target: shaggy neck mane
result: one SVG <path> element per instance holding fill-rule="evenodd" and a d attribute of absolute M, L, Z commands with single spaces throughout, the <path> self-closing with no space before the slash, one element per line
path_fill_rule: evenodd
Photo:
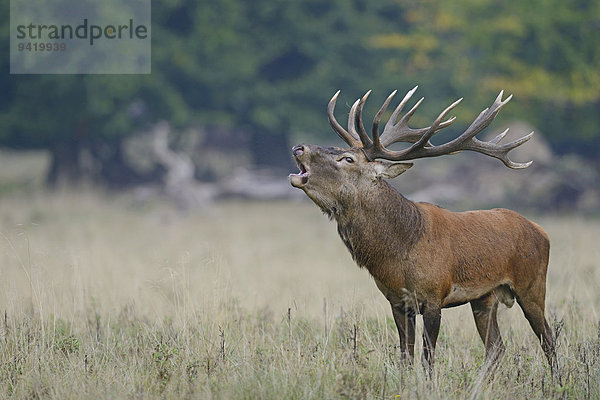
<path fill-rule="evenodd" d="M 338 224 L 338 233 L 359 266 L 366 268 L 377 277 L 377 269 L 382 268 L 389 260 L 407 257 L 407 253 L 420 238 L 424 230 L 423 218 L 416 204 L 407 199 L 394 189 L 385 180 L 378 180 L 373 185 L 371 189 L 354 198 L 353 202 L 333 215 Z"/>

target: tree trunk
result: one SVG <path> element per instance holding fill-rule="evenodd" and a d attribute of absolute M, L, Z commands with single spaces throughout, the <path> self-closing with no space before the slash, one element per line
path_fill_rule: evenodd
<path fill-rule="evenodd" d="M 78 183 L 82 176 L 79 166 L 79 144 L 75 141 L 64 143 L 57 143 L 51 150 L 51 162 L 46 177 L 46 183 L 48 187 L 53 188 L 57 187 L 59 185 L 70 185 Z"/>
<path fill-rule="evenodd" d="M 147 174 L 142 174 L 132 168 L 125 158 L 123 151 L 123 142 L 120 140 L 114 140 L 108 143 L 104 142 L 98 142 L 90 143 L 90 153 L 94 159 L 99 165 L 99 170 L 95 178 L 99 183 L 107 185 L 114 188 L 123 188 L 132 185 L 159 181 L 161 174 L 160 167 Z"/>
<path fill-rule="evenodd" d="M 85 179 L 116 188 L 120 188 L 135 184 L 160 181 L 161 172 L 160 167 L 147 174 L 141 174 L 136 171 L 127 163 L 122 150 L 122 141 L 115 140 L 108 143 L 99 141 L 82 144 L 76 141 L 56 144 L 51 150 L 51 161 L 46 178 L 47 187 L 54 188 L 65 185 L 77 185 Z M 93 163 L 96 167 L 91 169 L 83 167 L 80 158 L 82 149 L 88 149 Z"/>

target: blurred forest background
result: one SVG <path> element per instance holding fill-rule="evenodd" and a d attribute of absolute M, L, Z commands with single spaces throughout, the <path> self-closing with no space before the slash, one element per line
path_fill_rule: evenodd
<path fill-rule="evenodd" d="M 454 113 L 458 119 L 438 141 L 460 133 L 502 90 L 515 96 L 489 130 L 498 131 L 510 125 L 516 136 L 536 130 L 535 138 L 513 154 L 515 161 L 535 160 L 527 171 L 511 172 L 497 162 L 473 154 L 423 161 L 400 183 L 403 194 L 457 208 L 500 205 L 535 210 L 598 214 L 600 210 L 600 1 L 534 0 L 522 3 L 491 0 L 424 1 L 392 0 L 369 2 L 365 0 L 299 1 L 269 0 L 227 0 L 213 1 L 165 0 L 152 3 L 152 73 L 148 75 L 9 75 L 9 36 L 0 42 L 2 56 L 0 63 L 0 194 L 30 188 L 43 182 L 50 187 L 88 184 L 116 190 L 133 190 L 140 199 L 166 194 L 184 208 L 226 197 L 277 198 L 299 195 L 287 183 L 286 174 L 293 169 L 289 147 L 298 142 L 341 145 L 327 124 L 326 104 L 336 90 L 342 89 L 338 110 L 340 120 L 354 100 L 370 89 L 374 90 L 365 112 L 371 116 L 394 88 L 403 93 L 417 84 L 425 101 L 413 119 L 414 126 L 425 126 L 455 98 L 465 97 Z M 9 28 L 9 3 L 1 3 L 0 25 L 5 33 Z"/>

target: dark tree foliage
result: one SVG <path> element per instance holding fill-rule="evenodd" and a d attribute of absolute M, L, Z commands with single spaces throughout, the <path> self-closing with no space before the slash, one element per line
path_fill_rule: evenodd
<path fill-rule="evenodd" d="M 516 97 L 512 104 L 503 111 L 505 118 L 520 118 L 528 121 L 540 130 L 557 153 L 577 152 L 593 160 L 600 156 L 600 49 L 600 0 L 584 1 L 536 0 L 524 2 L 506 2 L 495 0 L 423 1 L 397 0 L 397 4 L 404 6 L 409 29 L 404 27 L 373 38 L 373 45 L 390 52 L 389 69 L 385 74 L 404 72 L 416 77 L 429 77 L 429 83 L 443 98 L 454 92 L 456 97 L 465 97 L 465 104 L 460 107 L 468 113 L 476 113 L 477 104 L 484 104 L 502 89 Z"/>
<path fill-rule="evenodd" d="M 264 0 L 251 1 L 233 0 L 211 1 L 169 0 L 152 3 L 152 74 L 132 76 L 86 75 L 9 75 L 8 40 L 0 41 L 3 57 L 0 61 L 0 145 L 13 148 L 49 150 L 54 158 L 48 175 L 49 183 L 59 179 L 76 180 L 81 177 L 80 159 L 83 152 L 93 163 L 92 178 L 120 186 L 155 178 L 159 171 L 141 175 L 128 166 L 122 152 L 123 140 L 164 118 L 177 127 L 198 125 L 234 128 L 249 134 L 250 151 L 256 164 L 286 166 L 289 162 L 289 145 L 298 138 L 332 141 L 325 114 L 326 102 L 337 89 L 343 89 L 338 106 L 341 120 L 344 108 L 368 89 L 375 89 L 366 111 L 370 115 L 392 89 L 407 90 L 418 83 L 428 100 L 414 118 L 415 124 L 427 123 L 444 104 L 460 96 L 466 99 L 456 113 L 461 121 L 471 119 L 502 89 L 515 94 L 517 106 L 506 107 L 503 118 L 524 118 L 540 128 L 557 152 L 575 151 L 596 159 L 600 154 L 599 128 L 600 124 L 600 1 L 567 2 L 539 0 L 517 3 L 492 0 L 427 1 L 391 0 L 370 3 L 365 0 L 300 1 Z M 0 25 L 5 33 L 9 28 L 8 1 L 0 6 Z"/>

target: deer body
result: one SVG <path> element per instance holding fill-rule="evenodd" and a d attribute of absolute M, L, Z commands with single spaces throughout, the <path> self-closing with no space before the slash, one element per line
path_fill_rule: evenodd
<path fill-rule="evenodd" d="M 358 197 L 351 208 L 354 212 L 345 215 L 341 213 L 335 216 L 340 235 L 358 265 L 367 268 L 372 276 L 383 286 L 393 293 L 408 292 L 422 302 L 439 303 L 442 308 L 465 304 L 497 289 L 506 293 L 502 297 L 510 306 L 514 287 L 527 286 L 539 278 L 545 279 L 549 247 L 548 237 L 541 228 L 518 214 L 509 210 L 501 209 L 455 213 L 427 203 L 413 203 L 394 191 L 386 181 L 379 181 L 371 198 Z M 384 200 L 389 205 L 383 213 L 380 207 Z"/>
<path fill-rule="evenodd" d="M 510 307 L 517 300 L 536 335 L 540 340 L 551 367 L 555 365 L 554 337 L 544 315 L 547 265 L 549 256 L 549 240 L 542 228 L 513 211 L 502 209 L 480 211 L 452 212 L 432 204 L 411 202 L 395 190 L 383 179 L 397 176 L 409 169 L 413 164 L 378 161 L 374 158 L 385 158 L 398 161 L 414 155 L 375 147 L 399 138 L 412 143 L 418 157 L 429 156 L 427 152 L 437 155 L 441 146 L 433 146 L 426 138 L 450 123 L 441 121 L 446 109 L 431 127 L 415 130 L 404 125 L 404 131 L 390 130 L 406 121 L 414 111 L 415 107 L 397 125 L 395 121 L 410 91 L 390 119 L 380 140 L 376 130 L 382 111 L 377 114 L 371 142 L 364 131 L 360 114 L 366 97 L 351 108 L 348 133 L 333 118 L 333 108 L 330 102 L 330 122 L 334 128 L 352 147 L 347 149 L 309 145 L 300 145 L 293 148 L 294 157 L 300 168 L 300 173 L 290 175 L 291 184 L 301 189 L 328 215 L 337 222 L 339 235 L 358 265 L 367 269 L 384 295 L 389 300 L 400 337 L 400 346 L 403 357 L 410 360 L 414 356 L 415 316 L 422 313 L 424 322 L 424 363 L 431 367 L 441 318 L 441 309 L 470 303 L 478 331 L 486 347 L 486 358 L 492 366 L 501 358 L 504 348 L 496 319 L 497 306 L 501 302 Z M 514 142 L 497 152 L 496 143 L 473 141 L 458 144 L 464 149 L 479 151 L 500 159 L 508 166 L 518 168 L 530 165 L 514 163 L 507 158 L 507 152 L 525 141 Z M 477 118 L 487 127 L 503 103 L 498 107 Z M 476 120 L 467 131 L 482 131 Z M 456 146 L 445 150 L 455 152 Z"/>

